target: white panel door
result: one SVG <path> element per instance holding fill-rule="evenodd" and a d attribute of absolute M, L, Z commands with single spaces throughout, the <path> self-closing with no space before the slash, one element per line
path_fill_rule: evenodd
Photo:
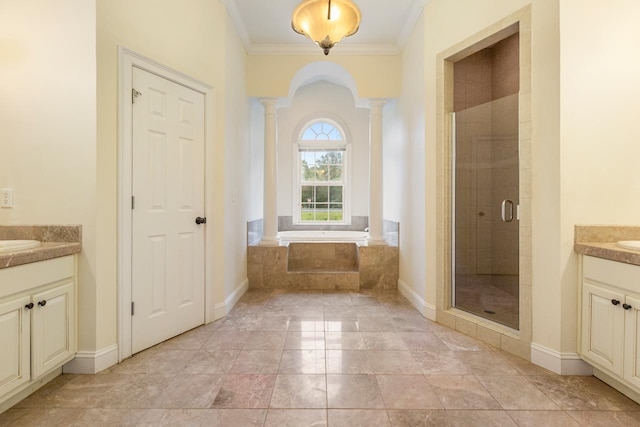
<path fill-rule="evenodd" d="M 133 177 L 132 192 L 135 201 L 132 213 L 132 300 L 135 306 L 132 321 L 132 353 L 138 352 L 204 323 L 204 225 L 196 225 L 195 218 L 204 214 L 204 94 L 135 67 L 133 71 L 133 86 L 139 93 L 133 106 Z"/>
<path fill-rule="evenodd" d="M 585 358 L 618 375 L 622 376 L 623 368 L 623 347 L 625 315 L 625 311 L 622 307 L 625 296 L 619 292 L 585 282 L 583 282 L 582 303 L 582 334 L 581 353 Z"/>
<path fill-rule="evenodd" d="M 29 310 L 31 299 L 28 295 L 0 304 L 0 342 L 3 346 L 0 356 L 0 397 L 30 380 L 30 314 Z"/>
<path fill-rule="evenodd" d="M 49 290 L 33 295 L 32 300 L 34 306 L 32 310 L 32 361 L 33 379 L 37 378 L 67 361 L 75 355 L 75 340 L 74 285 L 72 281 Z"/>

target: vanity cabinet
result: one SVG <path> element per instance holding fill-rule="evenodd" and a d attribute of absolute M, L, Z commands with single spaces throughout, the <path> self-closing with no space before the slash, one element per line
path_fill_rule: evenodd
<path fill-rule="evenodd" d="M 76 294 L 75 255 L 63 257 L 0 270 L 0 347 L 0 404 L 57 369 L 74 357 L 76 350 Z"/>
<path fill-rule="evenodd" d="M 636 392 L 640 391 L 640 266 L 632 265 L 583 255 L 581 282 L 581 292 L 580 353 L 582 358 L 594 366 Z"/>

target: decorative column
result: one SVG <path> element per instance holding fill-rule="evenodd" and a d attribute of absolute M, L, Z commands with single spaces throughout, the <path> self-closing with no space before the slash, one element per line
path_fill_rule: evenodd
<path fill-rule="evenodd" d="M 278 234 L 277 199 L 277 109 L 277 98 L 266 98 L 260 100 L 265 109 L 264 128 L 264 183 L 263 206 L 263 238 L 259 245 L 274 246 L 278 246 L 280 241 Z"/>
<path fill-rule="evenodd" d="M 369 192 L 369 232 L 368 245 L 387 245 L 383 231 L 383 193 L 382 133 L 382 108 L 387 101 L 383 99 L 370 99 L 370 147 Z"/>

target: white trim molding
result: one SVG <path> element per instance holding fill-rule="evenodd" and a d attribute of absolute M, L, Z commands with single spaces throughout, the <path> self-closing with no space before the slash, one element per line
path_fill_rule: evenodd
<path fill-rule="evenodd" d="M 398 288 L 401 294 L 407 298 L 411 303 L 420 313 L 424 317 L 432 321 L 436 321 L 436 307 L 428 303 L 421 297 L 407 284 L 401 280 L 398 280 Z"/>
<path fill-rule="evenodd" d="M 577 353 L 569 352 L 560 352 L 532 342 L 531 347 L 531 362 L 557 374 L 564 375 L 593 375 L 593 367 L 581 359 Z"/>
<path fill-rule="evenodd" d="M 226 316 L 233 308 L 242 296 L 248 291 L 249 282 L 246 278 L 225 300 L 224 302 L 214 305 L 214 320 L 217 320 Z"/>
<path fill-rule="evenodd" d="M 82 374 L 94 374 L 117 364 L 118 362 L 118 346 L 115 344 L 93 352 L 91 351 L 78 351 L 75 358 L 63 366 L 63 373 Z"/>

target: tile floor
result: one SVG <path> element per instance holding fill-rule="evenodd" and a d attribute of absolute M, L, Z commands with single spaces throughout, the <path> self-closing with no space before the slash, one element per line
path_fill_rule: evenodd
<path fill-rule="evenodd" d="M 559 376 L 421 317 L 403 297 L 395 292 L 363 293 L 308 291 L 248 291 L 227 318 L 196 329 L 143 352 L 98 375 L 63 375 L 0 416 L 0 425 L 93 426 L 161 425 L 174 426 L 591 426 L 640 426 L 640 406 L 595 378 Z"/>

